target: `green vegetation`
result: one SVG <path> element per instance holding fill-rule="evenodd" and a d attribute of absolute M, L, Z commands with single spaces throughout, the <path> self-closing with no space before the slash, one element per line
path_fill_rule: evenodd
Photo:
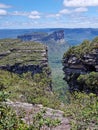
<path fill-rule="evenodd" d="M 12 73 L 6 71 L 0 70 L 0 84 L 4 84 L 2 85 L 5 86 L 5 91 L 10 93 L 9 97 L 10 99 L 15 101 L 15 100 L 32 103 L 40 103 L 44 105 L 45 106 L 49 106 L 53 108 L 57 108 L 60 104 L 56 95 L 52 92 L 51 91 L 51 82 L 50 72 L 51 72 L 47 64 L 47 52 L 46 46 L 43 45 L 43 44 L 32 42 L 22 42 L 21 40 L 15 39 L 2 39 L 4 40 L 0 40 L 0 66 L 5 66 L 9 65 L 9 68 L 11 66 L 19 63 L 19 67 L 22 69 L 17 71 L 22 71 L 23 68 L 24 70 L 24 66 L 27 65 L 26 69 L 25 67 L 27 73 L 25 73 L 21 75 L 19 75 Z M 32 74 L 33 72 L 32 68 L 29 68 L 29 65 L 36 65 L 36 67 L 34 69 L 35 74 Z M 15 65 L 14 70 L 16 69 L 17 68 Z M 38 73 L 37 71 L 36 69 L 38 69 Z M 40 67 L 40 68 L 37 67 L 41 66 Z"/>
<path fill-rule="evenodd" d="M 65 103 L 66 101 L 65 96 L 68 89 L 67 84 L 63 79 L 64 78 L 64 74 L 63 74 L 61 66 L 60 68 L 57 68 L 56 66 L 56 68 L 52 70 L 52 79 L 53 91 L 57 93 L 59 98 L 61 102 Z"/>
<path fill-rule="evenodd" d="M 59 98 L 61 101 L 62 102 L 63 100 L 64 104 L 66 102 L 65 97 L 66 91 L 68 90 L 67 83 L 63 80 L 64 76 L 62 68 L 62 64 L 61 60 L 63 55 L 65 51 L 66 49 L 67 51 L 68 45 L 67 43 L 62 44 L 58 43 L 54 43 L 54 42 L 50 44 L 49 42 L 49 45 L 47 44 L 49 46 L 48 51 L 49 49 L 48 54 L 49 59 L 49 64 L 51 68 L 51 70 L 52 74 L 51 72 L 52 79 L 53 91 L 57 93 Z"/>
<path fill-rule="evenodd" d="M 77 80 L 76 82 L 78 81 L 79 84 L 76 86 L 79 86 L 80 91 L 85 91 L 87 90 L 89 92 L 98 93 L 97 90 L 98 92 L 98 72 L 93 72 L 91 71 L 96 71 L 96 67 L 94 65 L 94 68 L 91 64 L 90 62 L 89 64 L 90 56 L 92 56 L 96 58 L 96 62 L 95 60 L 96 63 L 91 63 L 97 65 L 97 50 L 93 50 L 96 49 L 98 49 L 98 37 L 95 38 L 95 39 L 90 42 L 91 41 L 85 40 L 84 39 L 83 43 L 77 46 L 75 46 L 71 48 L 65 53 L 63 58 L 70 58 L 74 55 L 76 58 L 77 56 L 77 65 L 74 65 L 75 68 L 75 66 L 78 67 L 79 65 L 80 64 L 80 67 L 82 64 L 82 68 L 85 68 L 85 73 L 88 73 L 83 75 L 82 76 L 81 72 L 78 78 L 76 80 Z M 70 77 L 73 78 L 75 80 L 74 72 L 75 74 L 76 72 L 74 71 L 73 75 Z M 79 63 L 78 64 L 78 59 L 79 61 L 80 62 L 81 60 L 81 63 Z M 91 60 L 93 59 L 92 57 Z M 86 57 L 85 55 L 86 53 Z M 87 62 L 88 60 L 88 64 Z M 93 62 L 92 60 L 91 62 Z M 89 72 L 90 71 L 92 72 Z"/>
<path fill-rule="evenodd" d="M 33 113 L 32 122 L 33 120 L 32 124 L 26 125 L 28 124 L 23 123 L 22 119 L 21 121 L 21 116 L 23 117 L 23 110 L 20 110 L 20 113 L 22 113 L 22 115 L 17 115 L 19 114 L 16 115 L 16 114 L 12 108 L 6 105 L 5 101 L 7 100 L 8 96 L 8 95 L 5 91 L 4 93 L 5 87 L 2 85 L 4 84 L 0 85 L 0 89 L 1 87 L 0 92 L 0 130 L 39 130 L 45 126 L 47 126 L 49 128 L 55 127 L 60 124 L 60 120 L 56 119 L 53 120 L 53 119 L 46 117 L 45 116 L 46 111 L 44 110 L 39 110 L 41 111 L 35 114 L 33 112 L 32 115 Z M 30 116 L 29 114 L 28 116 Z"/>
<path fill-rule="evenodd" d="M 27 102 L 35 104 L 39 104 L 38 103 L 45 105 L 43 106 L 46 106 L 54 108 L 58 108 L 60 104 L 59 100 L 58 102 L 58 97 L 54 94 L 51 92 L 50 87 L 51 79 L 47 77 L 47 73 L 46 75 L 44 71 L 44 73 L 36 74 L 32 77 L 30 73 L 26 73 L 20 76 L 9 72 L 7 71 L 0 70 L 0 84 L 2 87 L 3 85 L 5 89 L 4 91 L 9 93 L 9 99 L 13 100 L 11 101 L 16 101 L 16 100 L 20 101 Z"/>
<path fill-rule="evenodd" d="M 65 108 L 64 112 L 65 110 L 65 114 L 64 116 L 69 118 L 71 123 L 71 130 L 98 130 L 98 96 L 97 96 L 93 94 L 92 93 L 88 95 L 83 93 L 75 93 L 72 95 L 69 94 L 67 98 L 68 98 L 68 104 L 66 104 Z"/>
<path fill-rule="evenodd" d="M 64 116 L 68 118 L 69 118 L 71 125 L 71 130 L 88 130 L 92 129 L 93 130 L 97 130 L 98 128 L 98 97 L 92 93 L 88 95 L 83 93 L 76 93 L 72 94 L 68 94 L 66 100 L 67 98 L 67 104 L 63 107 L 64 113 L 65 111 Z M 44 109 L 37 113 L 38 114 L 33 115 L 33 122 L 32 124 L 27 126 L 27 125 L 22 122 L 19 117 L 16 116 L 16 115 L 11 108 L 10 108 L 3 103 L 1 101 L 5 101 L 8 96 L 8 94 L 3 91 L 4 90 L 5 90 L 5 86 L 3 89 L 3 84 L 2 87 L 2 95 L 0 91 L 0 112 L 1 112 L 0 119 L 0 129 L 3 130 L 7 129 L 10 130 L 39 130 L 45 126 L 49 127 L 50 129 L 54 127 L 55 127 L 61 123 L 59 119 L 57 119 L 53 120 L 47 117 L 45 119 L 45 115 L 46 111 Z"/>
<path fill-rule="evenodd" d="M 40 112 L 35 115 L 33 115 L 33 121 L 32 125 L 29 126 L 23 123 L 20 118 L 15 113 L 11 108 L 7 106 L 4 102 L 9 99 L 12 101 L 17 101 L 26 102 L 34 104 L 43 104 L 43 107 L 44 106 L 56 109 L 60 109 L 64 111 L 66 113 L 63 115 L 70 119 L 71 125 L 71 129 L 74 130 L 97 130 L 98 128 L 98 96 L 97 96 L 93 94 L 92 93 L 88 95 L 83 93 L 80 93 L 68 94 L 66 98 L 65 91 L 65 89 L 67 85 L 61 80 L 59 79 L 64 76 L 63 75 L 61 71 L 58 66 L 56 68 L 54 65 L 54 70 L 52 74 L 53 78 L 54 91 L 55 91 L 60 95 L 54 94 L 56 93 L 51 92 L 50 83 L 51 85 L 51 78 L 46 74 L 50 71 L 48 67 L 42 69 L 42 72 L 34 75 L 30 74 L 32 72 L 24 73 L 20 75 L 3 70 L 0 70 L 0 130 L 39 130 L 44 127 L 42 126 L 48 126 L 51 130 L 51 128 L 55 127 L 61 123 L 58 119 L 54 120 L 49 118 L 45 118 L 45 110 L 41 110 Z M 21 41 L 7 39 L 7 40 L 0 41 L 0 54 L 1 54 L 6 52 L 7 56 L 3 59 L 1 57 L 0 61 L 0 65 L 13 64 L 21 61 L 22 65 L 28 61 L 28 60 L 32 59 L 32 56 L 34 61 L 30 61 L 31 64 L 40 64 L 40 60 L 43 56 L 40 55 L 42 50 L 44 46 L 43 45 L 30 42 L 28 43 L 21 43 Z M 98 92 L 98 73 L 92 72 L 86 75 L 82 75 L 77 79 L 80 84 L 84 84 L 92 89 L 97 89 Z M 98 45 L 97 38 L 96 39 L 96 44 L 92 42 L 84 41 L 81 46 L 71 48 L 69 52 L 71 53 L 67 52 L 67 55 L 72 54 L 76 54 L 74 55 L 78 56 L 78 52 L 82 57 L 82 54 L 87 53 L 87 52 L 92 50 L 93 46 L 91 45 L 94 45 L 94 49 Z M 62 101 L 66 103 L 61 106 L 61 102 L 59 101 L 59 96 Z M 30 53 L 24 53 L 24 49 L 29 50 L 30 48 Z M 33 54 L 31 54 L 31 50 L 33 50 Z M 34 51 L 38 49 L 38 52 Z M 19 50 L 22 50 L 19 52 L 19 56 L 18 53 Z M 16 49 L 17 51 L 17 56 L 16 53 Z M 59 63 L 60 67 L 62 66 Z M 5 45 L 8 44 L 8 46 Z M 12 53 L 9 52 L 12 51 Z M 16 58 L 15 60 L 13 59 Z M 38 58 L 38 63 L 37 61 Z"/>
<path fill-rule="evenodd" d="M 97 63 L 97 50 L 94 49 L 98 49 L 98 37 L 97 37 L 92 41 L 91 42 L 87 40 L 83 41 L 83 43 L 77 46 L 71 47 L 64 55 L 63 59 L 66 59 L 65 63 L 66 62 L 67 64 L 67 60 L 71 59 L 73 56 L 77 57 L 78 60 L 82 62 L 81 63 L 85 69 L 83 72 L 80 67 L 80 72 L 77 72 L 77 67 L 79 64 L 77 61 L 75 63 L 77 62 L 77 64 L 72 63 L 70 66 L 70 62 L 68 65 L 69 65 L 69 69 L 72 67 L 70 67 L 71 65 L 75 66 L 76 65 L 76 69 L 74 69 L 74 73 L 72 70 L 72 77 L 70 74 L 70 79 L 72 78 L 73 87 L 78 87 L 78 90 L 83 91 L 86 93 L 80 92 L 74 92 L 70 94 L 68 94 L 66 100 L 67 98 L 67 104 L 65 104 L 65 109 L 64 107 L 65 115 L 70 119 L 71 125 L 71 130 L 98 130 L 98 73 L 96 68 L 92 68 L 94 67 L 91 65 L 95 63 L 90 64 L 85 62 L 84 55 L 90 54 L 94 55 L 96 59 L 95 64 Z M 78 78 L 76 79 L 75 80 L 75 76 L 76 74 Z M 82 74 L 82 72 L 84 73 L 85 71 L 85 74 Z M 66 70 L 66 65 L 65 68 Z M 87 66 L 87 71 L 86 69 Z M 93 72 L 94 71 L 96 72 Z M 70 81 L 71 83 L 71 80 Z M 94 93 L 96 94 L 93 94 Z"/>
<path fill-rule="evenodd" d="M 49 129 L 50 127 L 50 130 L 51 130 L 51 128 L 58 126 L 61 122 L 59 119 L 54 119 L 54 120 L 48 117 L 46 119 L 45 116 L 46 111 L 45 110 L 41 110 L 41 111 L 34 115 L 33 120 L 33 122 L 29 129 L 30 130 L 40 130 L 41 128 L 45 129 L 42 127 L 47 126 Z"/>
<path fill-rule="evenodd" d="M 8 106 L 4 103 L 7 99 L 9 95 L 4 91 L 5 89 L 4 83 L 3 85 L 0 80 L 0 130 L 22 130 L 22 129 L 26 130 L 27 129 L 24 129 L 28 127 L 19 119 L 21 118 L 18 118 L 16 114 L 13 110 L 13 109 Z"/>
<path fill-rule="evenodd" d="M 41 60 L 42 62 L 45 58 L 43 54 L 44 53 L 46 53 L 46 49 L 44 45 L 38 43 L 32 42 L 23 42 L 17 39 L 2 39 L 4 40 L 0 40 L 0 58 L 1 56 L 0 62 L 0 66 L 3 65 L 14 65 L 15 63 L 19 63 L 22 65 L 20 66 L 27 65 L 39 65 L 41 64 Z"/>
<path fill-rule="evenodd" d="M 17 117 L 16 114 L 11 108 L 6 105 L 2 103 L 0 103 L 0 130 L 28 130 L 25 128 L 28 128 L 27 125 L 22 122 L 20 118 Z"/>
<path fill-rule="evenodd" d="M 80 75 L 77 80 L 79 83 L 86 87 L 85 89 L 87 89 L 87 88 L 97 92 L 98 90 L 98 72 L 92 72 L 84 75 Z"/>
<path fill-rule="evenodd" d="M 71 55 L 75 55 L 77 58 L 81 58 L 84 54 L 86 54 L 90 52 L 94 49 L 97 49 L 98 47 L 98 37 L 97 37 L 91 42 L 87 40 L 84 40 L 80 45 L 71 47 L 66 53 L 65 53 L 63 58 L 68 57 Z"/>

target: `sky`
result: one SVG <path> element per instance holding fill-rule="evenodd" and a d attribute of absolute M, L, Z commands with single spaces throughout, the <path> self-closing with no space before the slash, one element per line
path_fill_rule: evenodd
<path fill-rule="evenodd" d="M 37 28 L 98 28 L 98 0 L 0 0 L 0 29 L 18 29 Z"/>

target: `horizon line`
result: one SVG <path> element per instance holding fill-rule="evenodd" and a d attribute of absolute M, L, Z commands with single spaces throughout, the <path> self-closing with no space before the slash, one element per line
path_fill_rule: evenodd
<path fill-rule="evenodd" d="M 98 29 L 98 26 L 97 28 L 93 27 L 85 27 L 77 28 L 73 27 L 75 28 L 72 28 L 68 27 L 70 28 L 65 28 L 61 27 L 61 28 L 52 27 L 50 28 L 1 28 L 0 30 L 21 30 L 24 29 L 25 30 L 32 29 L 30 30 L 35 29 Z"/>

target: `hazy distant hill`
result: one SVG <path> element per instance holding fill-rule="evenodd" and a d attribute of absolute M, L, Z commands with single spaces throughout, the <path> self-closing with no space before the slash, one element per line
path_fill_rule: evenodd
<path fill-rule="evenodd" d="M 64 37 L 67 43 L 72 46 L 73 45 L 80 44 L 84 39 L 88 39 L 91 40 L 95 37 L 98 36 L 98 29 L 96 28 L 75 28 L 71 29 L 69 28 L 65 29 L 61 28 L 62 29 L 57 28 L 59 29 L 50 29 L 50 31 L 55 31 L 63 29 L 64 31 Z"/>
<path fill-rule="evenodd" d="M 33 32 L 42 32 L 49 33 L 60 30 L 64 30 L 64 35 L 65 39 L 71 46 L 77 44 L 78 44 L 83 41 L 83 40 L 89 38 L 87 39 L 91 40 L 95 37 L 98 36 L 98 30 L 96 27 L 95 29 L 91 28 L 85 28 L 71 29 L 67 28 L 69 29 L 61 28 L 48 28 L 44 29 L 4 29 L 0 30 L 0 39 L 5 38 L 15 38 L 19 35 L 29 34 Z"/>
<path fill-rule="evenodd" d="M 67 42 L 71 45 L 81 44 L 80 43 L 85 39 L 93 40 L 92 39 L 97 36 L 98 36 L 98 29 L 93 29 L 90 28 L 86 29 L 65 29 L 65 38 Z"/>

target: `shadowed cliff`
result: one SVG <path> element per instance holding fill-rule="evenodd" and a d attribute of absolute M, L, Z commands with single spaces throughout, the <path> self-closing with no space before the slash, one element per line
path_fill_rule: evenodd
<path fill-rule="evenodd" d="M 63 69 L 65 74 L 65 78 L 64 78 L 67 82 L 69 84 L 70 90 L 77 90 L 88 92 L 93 92 L 98 94 L 98 37 L 97 37 L 92 41 L 91 42 L 87 40 L 83 41 L 81 45 L 74 47 L 71 48 L 64 54 L 63 59 L 63 64 L 64 68 Z"/>

